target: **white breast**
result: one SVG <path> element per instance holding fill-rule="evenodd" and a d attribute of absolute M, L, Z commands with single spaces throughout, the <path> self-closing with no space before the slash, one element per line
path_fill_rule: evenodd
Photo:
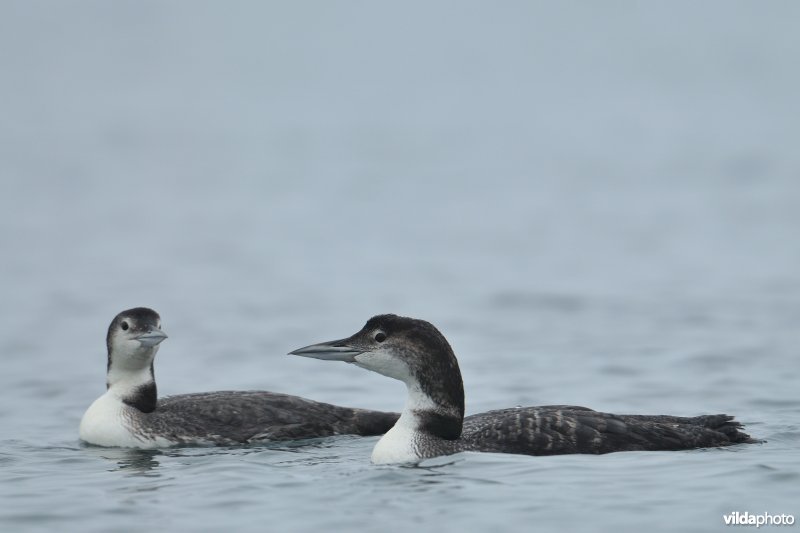
<path fill-rule="evenodd" d="M 85 413 L 81 421 L 79 431 L 80 439 L 88 443 L 101 446 L 114 447 L 153 448 L 167 446 L 172 443 L 163 438 L 149 439 L 135 434 L 130 426 L 130 421 L 136 414 L 134 409 L 126 405 L 111 391 L 107 391 L 104 395 L 94 401 Z M 142 412 L 137 414 L 143 416 Z"/>
<path fill-rule="evenodd" d="M 377 464 L 407 463 L 419 461 L 420 457 L 417 450 L 416 441 L 417 441 L 415 428 L 416 422 L 404 413 L 396 424 L 378 441 L 373 450 L 371 458 L 372 463 Z"/>
<path fill-rule="evenodd" d="M 398 421 L 379 441 L 373 449 L 371 460 L 374 464 L 407 463 L 417 462 L 422 458 L 419 449 L 422 439 L 419 432 L 419 421 L 415 413 L 435 409 L 436 405 L 426 393 L 421 390 L 418 383 L 410 379 L 406 382 L 408 393 L 404 409 Z"/>

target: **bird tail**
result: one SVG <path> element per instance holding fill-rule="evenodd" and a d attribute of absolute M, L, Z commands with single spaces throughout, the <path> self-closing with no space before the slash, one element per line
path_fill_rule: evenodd
<path fill-rule="evenodd" d="M 752 438 L 742 430 L 743 426 L 740 422 L 736 421 L 733 416 L 722 414 L 704 415 L 690 418 L 692 423 L 718 432 L 723 434 L 728 438 L 731 443 L 756 443 L 761 441 Z"/>

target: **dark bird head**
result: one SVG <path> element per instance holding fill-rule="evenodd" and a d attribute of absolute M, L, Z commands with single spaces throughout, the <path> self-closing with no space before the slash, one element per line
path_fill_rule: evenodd
<path fill-rule="evenodd" d="M 460 425 L 464 410 L 464 396 L 462 379 L 458 363 L 451 347 L 443 335 L 430 323 L 423 320 L 388 314 L 371 317 L 360 331 L 345 339 L 321 343 L 294 350 L 290 354 L 320 359 L 344 361 L 404 382 L 409 390 L 409 401 L 414 400 L 416 409 L 426 409 L 457 417 Z"/>
<path fill-rule="evenodd" d="M 114 318 L 109 327 L 106 340 L 108 355 L 108 371 L 125 372 L 134 372 L 151 367 L 159 344 L 168 337 L 161 329 L 161 322 L 159 314 L 148 308 L 139 307 L 127 310 L 120 313 Z"/>

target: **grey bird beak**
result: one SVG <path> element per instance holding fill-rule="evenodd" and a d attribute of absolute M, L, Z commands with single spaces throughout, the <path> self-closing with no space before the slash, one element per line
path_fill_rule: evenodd
<path fill-rule="evenodd" d="M 340 340 L 327 342 L 311 345 L 289 352 L 290 355 L 295 355 L 323 360 L 342 361 L 354 364 L 356 356 L 365 352 L 365 350 L 358 349 L 348 345 L 346 340 Z"/>
<path fill-rule="evenodd" d="M 167 335 L 161 330 L 157 328 L 154 328 L 149 331 L 140 335 L 136 338 L 143 346 L 148 347 L 152 347 L 157 345 L 167 338 Z"/>

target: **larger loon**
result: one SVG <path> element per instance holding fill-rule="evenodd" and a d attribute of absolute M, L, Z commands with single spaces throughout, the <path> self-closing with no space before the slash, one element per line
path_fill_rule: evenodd
<path fill-rule="evenodd" d="M 153 364 L 159 345 L 168 336 L 162 331 L 159 314 L 149 308 L 134 308 L 119 313 L 110 324 L 107 335 L 108 364 L 107 369 L 107 391 L 91 404 L 81 420 L 79 434 L 83 441 L 100 446 L 146 448 L 199 444 L 232 445 L 265 441 L 302 439 L 343 434 L 380 435 L 389 430 L 398 418 L 398 414 L 343 407 L 317 402 L 294 396 L 263 391 L 225 391 L 178 395 L 158 399 Z"/>
<path fill-rule="evenodd" d="M 728 415 L 706 415 L 693 417 L 632 415 L 617 415 L 599 412 L 584 407 L 560 405 L 503 409 L 464 417 L 464 395 L 462 378 L 456 357 L 445 337 L 431 324 L 425 321 L 388 314 L 372 317 L 360 331 L 345 339 L 312 345 L 292 351 L 293 355 L 347 362 L 405 382 L 408 392 L 405 407 L 398 422 L 377 443 L 372 454 L 373 463 L 412 463 L 422 459 L 465 451 L 494 452 L 533 455 L 546 455 L 582 453 L 593 454 L 639 450 L 676 450 L 727 445 L 754 441 L 740 430 L 741 425 Z"/>

